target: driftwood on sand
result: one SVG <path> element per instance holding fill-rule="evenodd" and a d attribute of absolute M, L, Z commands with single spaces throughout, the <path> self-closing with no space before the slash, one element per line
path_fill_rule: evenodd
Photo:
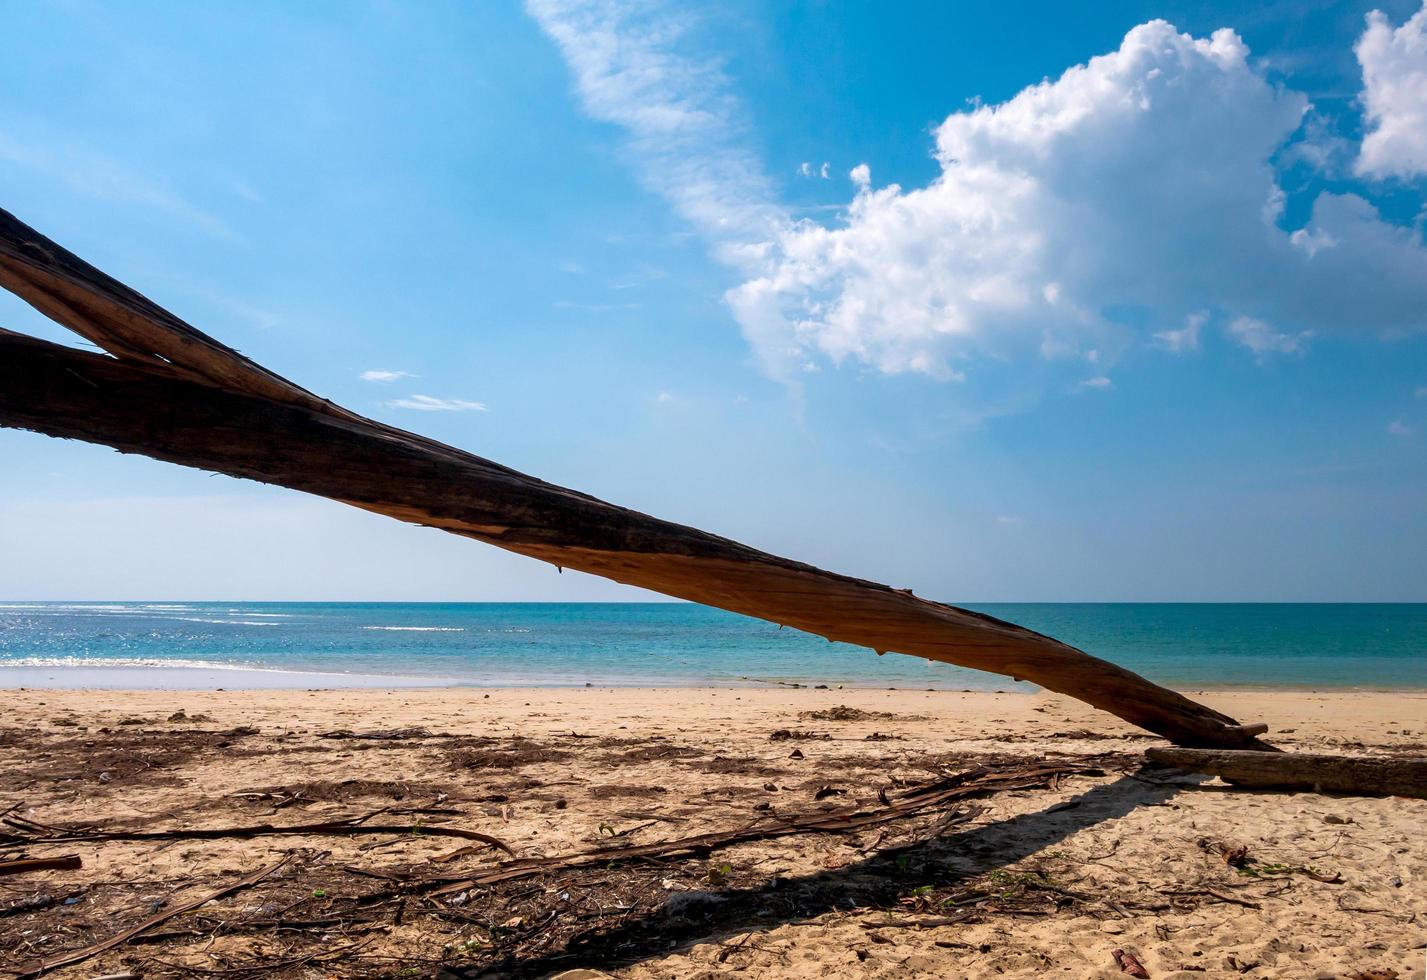
<path fill-rule="evenodd" d="M 454 874 L 416 876 L 347 867 L 347 871 L 390 880 L 392 888 L 358 897 L 356 905 L 371 907 L 417 895 L 439 898 L 551 873 L 562 874 L 710 854 L 739 844 L 812 834 L 849 835 L 922 816 L 942 814 L 932 826 L 936 834 L 979 817 L 986 809 L 969 801 L 1000 793 L 1050 788 L 1072 775 L 1103 775 L 1103 770 L 1083 762 L 1027 762 L 1013 765 L 979 766 L 896 791 L 881 790 L 878 805 L 782 812 L 755 819 L 736 828 L 647 843 L 611 843 L 572 853 L 510 859 L 490 866 Z M 0 848 L 19 845 L 38 846 L 62 842 L 133 840 L 164 842 L 195 839 L 244 838 L 274 833 L 311 834 L 346 834 L 358 829 L 413 835 L 440 833 L 477 839 L 510 850 L 495 838 L 439 824 L 406 827 L 370 828 L 364 821 L 385 811 L 314 825 L 139 831 L 110 831 L 97 828 L 65 828 L 6 818 L 18 833 L 0 835 Z M 46 957 L 6 971 L 24 980 L 84 961 L 113 948 L 134 941 L 172 919 L 272 877 L 297 856 L 291 852 L 278 863 L 188 901 L 177 904 L 115 934 L 77 950 Z M 342 925 L 340 917 L 328 924 Z"/>
<path fill-rule="evenodd" d="M 1427 799 L 1427 759 L 1391 757 L 1354 757 L 1324 754 L 1247 751 L 1219 751 L 1181 748 L 1149 748 L 1145 756 L 1151 761 L 1189 771 L 1219 776 L 1229 782 L 1246 787 L 1308 790 L 1363 795 L 1389 795 Z"/>
<path fill-rule="evenodd" d="M 0 284 L 113 356 L 85 352 L 0 330 L 0 425 L 107 445 L 126 452 L 304 491 L 398 519 L 467 536 L 526 556 L 884 652 L 902 653 L 1024 679 L 1098 707 L 1182 745 L 1230 748 L 1255 745 L 1265 726 L 1247 725 L 1078 649 L 1011 623 L 773 555 L 703 531 L 654 518 L 534 478 L 429 439 L 367 419 L 315 395 L 229 349 L 85 262 L 5 212 L 0 210 Z"/>

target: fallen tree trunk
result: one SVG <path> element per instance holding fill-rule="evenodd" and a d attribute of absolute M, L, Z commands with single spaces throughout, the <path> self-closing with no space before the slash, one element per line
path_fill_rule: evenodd
<path fill-rule="evenodd" d="M 655 518 L 553 485 L 448 446 L 356 415 L 302 389 L 219 344 L 0 210 L 0 284 L 114 355 L 94 355 L 0 330 L 0 425 L 107 445 L 119 450 L 312 493 L 411 523 L 431 526 L 555 564 L 885 652 L 897 652 L 1011 676 L 1084 701 L 1183 745 L 1229 747 L 1255 745 L 1265 726 L 1248 726 L 1108 662 L 1015 624 L 762 552 L 725 538 Z"/>
<path fill-rule="evenodd" d="M 1260 788 L 1299 789 L 1359 795 L 1390 795 L 1427 799 L 1427 759 L 1356 757 L 1322 754 L 1250 751 L 1221 751 L 1185 748 L 1149 748 L 1145 756 L 1151 761 L 1189 771 L 1219 776 L 1237 785 Z"/>

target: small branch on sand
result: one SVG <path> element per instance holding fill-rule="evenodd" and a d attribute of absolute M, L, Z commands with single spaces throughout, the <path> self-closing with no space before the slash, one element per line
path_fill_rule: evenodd
<path fill-rule="evenodd" d="M 77 855 L 65 855 L 56 857 L 21 859 L 6 861 L 0 861 L 0 876 L 47 870 L 74 870 L 82 867 L 81 858 Z"/>
<path fill-rule="evenodd" d="M 972 916 L 973 912 L 967 912 L 956 916 L 934 917 L 918 919 L 895 919 L 860 923 L 861 927 L 868 930 L 887 928 L 911 928 L 915 929 L 940 927 L 963 922 Z"/>
<path fill-rule="evenodd" d="M 462 828 L 439 824 L 378 825 L 364 822 L 388 810 L 382 809 L 360 817 L 319 823 L 279 826 L 267 824 L 213 828 L 182 828 L 154 831 L 107 831 L 98 829 L 70 830 L 63 828 L 43 828 L 31 822 L 7 818 L 0 822 L 24 833 L 11 835 L 0 831 L 0 843 L 15 844 L 65 843 L 116 840 L 244 839 L 262 836 L 346 836 L 386 834 L 452 837 L 476 841 L 501 850 L 514 857 L 515 853 L 509 845 L 494 836 Z"/>
<path fill-rule="evenodd" d="M 1209 887 L 1197 887 L 1199 888 L 1165 890 L 1163 894 L 1172 896 L 1181 897 L 1208 896 L 1222 902 L 1256 910 L 1262 907 L 1260 903 L 1235 897 Z"/>

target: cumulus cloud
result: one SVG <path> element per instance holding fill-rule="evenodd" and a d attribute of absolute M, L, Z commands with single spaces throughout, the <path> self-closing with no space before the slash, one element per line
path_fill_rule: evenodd
<path fill-rule="evenodd" d="M 459 399 L 446 399 L 417 394 L 387 402 L 387 407 L 423 411 L 477 411 L 484 412 L 488 410 L 484 403 Z"/>
<path fill-rule="evenodd" d="M 769 270 L 734 290 L 728 297 L 741 321 L 790 350 L 819 352 L 835 361 L 858 360 L 888 372 L 916 371 L 952 379 L 978 357 L 1005 358 L 1027 350 L 1065 359 L 1124 344 L 1132 331 L 1115 313 L 1131 309 L 1159 329 L 1153 340 L 1178 352 L 1193 349 L 1204 320 L 1188 320 L 1209 309 L 1258 354 L 1297 346 L 1307 331 L 1357 327 L 1418 328 L 1427 323 L 1427 252 L 1414 232 L 1385 223 L 1366 200 L 1348 194 L 1322 194 L 1302 228 L 1280 228 L 1284 200 L 1270 158 L 1298 130 L 1309 103 L 1302 95 L 1271 85 L 1251 63 L 1246 45 L 1229 29 L 1197 40 L 1158 20 L 1130 30 L 1119 49 L 1020 92 L 1007 102 L 953 113 L 935 131 L 941 175 L 926 188 L 874 187 L 865 166 L 852 172 L 858 191 L 840 228 L 801 222 L 782 238 Z"/>
<path fill-rule="evenodd" d="M 1372 11 L 1367 18 L 1367 27 L 1354 49 L 1362 69 L 1364 89 L 1362 98 L 1369 126 L 1356 163 L 1358 173 L 1375 178 L 1393 177 L 1408 178 L 1427 172 L 1427 5 L 1396 29 L 1381 11 Z"/>
<path fill-rule="evenodd" d="M 411 372 L 379 369 L 365 371 L 361 373 L 360 379 L 368 382 L 387 383 L 415 376 Z"/>
<path fill-rule="evenodd" d="M 625 6 L 606 0 L 528 0 L 529 9 L 565 54 L 587 112 L 623 127 L 644 180 L 708 237 L 716 255 L 742 274 L 725 298 L 765 372 L 790 383 L 823 362 L 862 364 L 886 373 L 917 372 L 953 382 L 983 366 L 1031 359 L 1074 373 L 1095 362 L 1102 376 L 1128 346 L 1149 343 L 1181 354 L 1197 348 L 1202 330 L 1213 324 L 1261 357 L 1299 347 L 1309 335 L 1343 330 L 1400 331 L 1427 327 L 1427 253 L 1419 231 L 1385 222 L 1368 201 L 1350 193 L 1322 193 L 1305 218 L 1289 226 L 1274 159 L 1309 137 L 1307 97 L 1268 81 L 1231 29 L 1196 39 L 1159 20 L 1132 28 L 1117 49 L 1023 90 L 1000 105 L 974 104 L 947 117 L 934 132 L 940 174 L 926 187 L 876 186 L 866 163 L 848 172 L 855 194 L 835 226 L 794 217 L 774 197 L 746 138 L 741 113 L 718 63 L 697 50 L 687 13 L 652 0 Z"/>

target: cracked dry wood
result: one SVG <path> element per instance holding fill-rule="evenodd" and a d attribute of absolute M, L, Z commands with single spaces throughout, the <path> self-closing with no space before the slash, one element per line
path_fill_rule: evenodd
<path fill-rule="evenodd" d="M 0 425 L 106 445 L 126 452 L 304 491 L 414 524 L 431 526 L 552 563 L 881 651 L 902 653 L 1024 679 L 1091 704 L 1184 746 L 1257 747 L 1265 726 L 1248 726 L 1104 660 L 1015 624 L 769 554 L 701 530 L 667 522 L 551 484 L 415 434 L 363 418 L 282 378 L 205 335 L 0 210 L 0 283 L 55 320 L 97 344 L 112 356 L 88 353 L 0 330 Z"/>

